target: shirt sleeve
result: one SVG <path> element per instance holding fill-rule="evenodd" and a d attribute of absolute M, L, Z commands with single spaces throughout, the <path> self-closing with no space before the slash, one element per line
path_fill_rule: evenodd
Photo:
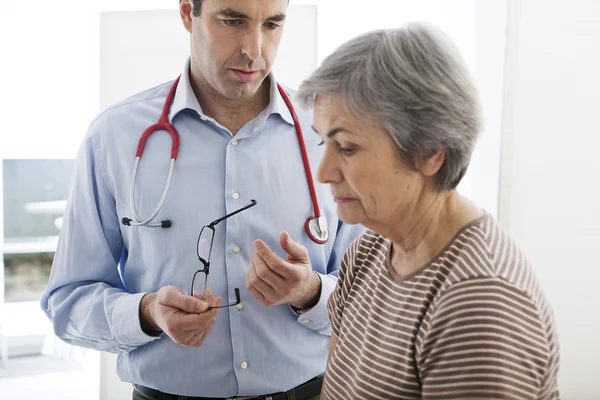
<path fill-rule="evenodd" d="M 425 333 L 417 335 L 417 357 L 419 365 L 419 376 L 422 383 L 422 398 L 426 400 L 479 398 L 502 399 L 546 399 L 554 397 L 540 396 L 544 389 L 547 370 L 552 368 L 552 358 L 546 330 L 536 305 L 528 295 L 514 285 L 497 278 L 478 278 L 465 281 L 454 285 L 440 297 L 423 323 Z"/>
<path fill-rule="evenodd" d="M 139 305 L 144 293 L 132 294 L 126 292 L 118 270 L 118 265 L 123 249 L 123 245 L 112 187 L 106 175 L 102 157 L 102 142 L 98 130 L 99 123 L 97 119 L 92 125 L 80 148 L 75 164 L 74 173 L 48 286 L 41 299 L 42 308 L 52 322 L 56 335 L 66 342 L 80 346 L 117 353 L 129 352 L 139 346 L 156 339 L 142 332 L 139 316 Z"/>
<path fill-rule="evenodd" d="M 340 266 L 338 280 L 334 290 L 331 295 L 328 301 L 328 311 L 329 319 L 333 333 L 336 337 L 340 337 L 340 332 L 342 317 L 346 299 L 350 291 L 354 277 L 353 271 L 355 270 L 356 256 L 360 241 L 360 237 L 357 237 L 352 243 L 345 253 Z"/>
<path fill-rule="evenodd" d="M 321 293 L 318 303 L 308 311 L 298 315 L 298 322 L 326 336 L 331 336 L 331 325 L 328 316 L 328 302 L 336 287 L 338 280 L 338 275 L 340 268 L 340 264 L 348 247 L 356 237 L 360 235 L 365 228 L 360 225 L 351 225 L 340 223 L 336 235 L 335 241 L 328 261 L 327 274 L 319 274 L 321 281 Z"/>

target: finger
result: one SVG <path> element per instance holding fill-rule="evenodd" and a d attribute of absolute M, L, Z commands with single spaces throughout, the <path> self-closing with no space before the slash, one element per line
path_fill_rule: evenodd
<path fill-rule="evenodd" d="M 211 309 L 221 304 L 222 300 L 222 296 L 214 297 L 213 291 L 211 287 L 207 288 L 206 295 L 204 295 L 204 296 L 197 292 L 195 292 L 195 297 L 203 299 L 209 304 L 209 309 Z"/>
<path fill-rule="evenodd" d="M 280 236 L 280 244 L 282 248 L 288 255 L 288 259 L 302 263 L 309 263 L 310 261 L 307 249 L 303 246 L 296 242 L 291 238 L 287 232 L 283 232 Z"/>
<path fill-rule="evenodd" d="M 215 323 L 218 314 L 221 309 L 209 309 L 209 310 L 199 314 L 186 314 L 181 317 L 177 324 L 178 329 L 183 332 L 188 332 L 197 331 L 205 329 Z"/>
<path fill-rule="evenodd" d="M 266 306 L 270 305 L 266 299 L 265 299 L 264 295 L 255 288 L 253 287 L 248 283 L 247 284 L 247 288 L 250 293 L 262 304 Z"/>
<path fill-rule="evenodd" d="M 220 296 L 216 296 L 218 297 L 213 298 L 211 302 L 209 302 L 211 310 L 216 307 L 220 306 L 222 303 L 222 297 Z"/>
<path fill-rule="evenodd" d="M 205 292 L 204 297 L 204 299 L 210 306 L 214 300 L 214 295 L 211 287 L 208 287 Z"/>
<path fill-rule="evenodd" d="M 186 295 L 178 289 L 174 287 L 168 287 L 160 290 L 157 296 L 159 303 L 165 306 L 176 308 L 186 313 L 201 313 L 207 310 L 208 303 L 200 299 Z"/>
<path fill-rule="evenodd" d="M 265 261 L 260 255 L 256 254 L 255 255 L 250 262 L 254 264 L 253 265 L 254 272 L 257 278 L 263 281 L 271 287 L 275 292 L 277 287 L 279 287 L 285 284 L 285 278 L 274 270 L 269 267 Z M 283 262 L 282 260 L 279 262 Z"/>
<path fill-rule="evenodd" d="M 200 347 L 203 343 L 211 330 L 214 326 L 214 322 L 200 329 L 196 329 L 187 331 L 182 334 L 183 338 L 178 343 L 186 347 Z"/>
<path fill-rule="evenodd" d="M 172 315 L 169 319 L 168 325 L 165 331 L 177 344 L 189 344 L 191 335 L 192 335 L 196 332 L 204 330 L 211 326 L 215 323 L 218 313 L 218 309 L 198 314 L 187 314 L 181 313 Z"/>
<path fill-rule="evenodd" d="M 273 300 L 276 295 L 276 290 L 266 282 L 261 279 L 257 274 L 256 269 L 256 265 L 257 261 L 253 259 L 251 262 L 251 266 L 248 271 L 247 276 L 247 281 L 252 287 L 260 292 L 266 300 Z"/>
<path fill-rule="evenodd" d="M 204 343 L 206 339 L 210 334 L 214 327 L 214 324 L 205 329 L 206 330 L 199 331 L 194 335 L 193 340 L 190 346 L 193 347 L 200 347 Z"/>
<path fill-rule="evenodd" d="M 277 274 L 283 279 L 287 277 L 285 269 L 285 261 L 276 254 L 261 240 L 257 238 L 254 243 L 257 255 L 263 260 L 270 270 Z"/>

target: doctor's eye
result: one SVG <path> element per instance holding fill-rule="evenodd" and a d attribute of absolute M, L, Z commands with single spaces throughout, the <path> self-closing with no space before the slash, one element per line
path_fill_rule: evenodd
<path fill-rule="evenodd" d="M 273 30 L 279 27 L 281 25 L 276 24 L 272 22 L 266 22 L 264 25 L 269 29 Z"/>
<path fill-rule="evenodd" d="M 243 22 L 239 19 L 234 19 L 230 20 L 223 20 L 224 23 L 229 26 L 235 26 L 240 24 Z"/>

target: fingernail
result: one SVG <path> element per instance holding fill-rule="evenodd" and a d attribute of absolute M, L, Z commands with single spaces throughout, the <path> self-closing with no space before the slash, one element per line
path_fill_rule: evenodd
<path fill-rule="evenodd" d="M 208 307 L 208 303 L 207 303 L 204 301 L 200 300 L 198 303 L 198 307 L 197 308 L 199 313 L 205 312 Z"/>
<path fill-rule="evenodd" d="M 261 245 L 261 240 L 258 239 L 254 241 L 255 248 L 257 248 L 258 249 Z"/>

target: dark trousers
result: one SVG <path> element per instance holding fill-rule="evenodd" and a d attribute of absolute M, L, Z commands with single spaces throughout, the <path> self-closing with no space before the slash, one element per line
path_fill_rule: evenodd
<path fill-rule="evenodd" d="M 149 398 L 148 398 L 140 394 L 134 390 L 133 393 L 132 400 L 154 400 Z M 318 395 L 309 399 L 297 399 L 300 400 L 319 400 L 320 398 L 320 396 Z M 181 396 L 181 399 L 184 400 L 185 398 L 185 396 Z"/>

